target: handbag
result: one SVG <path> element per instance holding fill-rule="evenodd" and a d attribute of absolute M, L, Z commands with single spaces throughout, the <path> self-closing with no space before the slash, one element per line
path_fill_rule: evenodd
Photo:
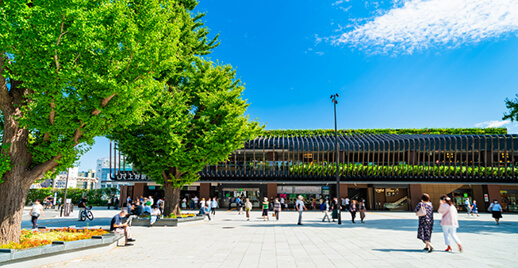
<path fill-rule="evenodd" d="M 425 216 L 426 214 L 426 207 L 425 207 L 426 205 L 425 204 L 421 202 L 421 206 L 419 210 L 416 212 L 416 216 L 421 217 L 421 216 Z"/>
<path fill-rule="evenodd" d="M 31 212 L 31 216 L 35 217 L 39 217 L 40 215 L 41 214 L 36 211 L 32 211 L 34 212 Z"/>

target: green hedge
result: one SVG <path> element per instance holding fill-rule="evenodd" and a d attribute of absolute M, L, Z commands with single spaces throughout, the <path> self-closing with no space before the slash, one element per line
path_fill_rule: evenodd
<path fill-rule="evenodd" d="M 496 135 L 507 134 L 507 128 L 425 128 L 423 129 L 341 129 L 337 132 L 348 135 L 355 134 L 428 134 L 433 135 L 431 134 L 469 135 Z M 309 135 L 314 135 L 318 134 L 325 135 L 334 135 L 334 129 L 301 129 L 297 130 L 263 130 L 263 136 L 276 136 Z"/>
<path fill-rule="evenodd" d="M 109 188 L 95 189 L 89 190 L 85 189 L 69 188 L 67 192 L 67 199 L 71 198 L 73 204 L 77 204 L 83 196 L 88 196 L 88 205 L 107 205 L 107 198 L 114 195 L 118 193 L 116 188 Z M 32 204 L 36 199 L 44 200 L 48 196 L 53 196 L 56 191 L 59 200 L 59 197 L 64 197 L 64 189 L 46 188 L 42 188 L 40 189 L 30 189 L 26 201 L 26 205 Z"/>
<path fill-rule="evenodd" d="M 348 164 L 342 163 L 344 164 L 339 164 L 339 173 L 345 175 L 345 174 L 369 176 L 383 176 L 392 174 L 400 176 L 411 175 L 428 175 L 439 176 L 444 175 L 448 176 L 456 174 L 459 175 L 492 176 L 512 176 L 513 172 L 513 167 L 477 167 L 455 166 L 448 166 L 448 164 L 441 166 L 403 165 L 386 166 L 378 165 L 367 165 L 350 163 Z M 336 169 L 336 164 L 296 164 L 290 166 L 289 169 L 290 173 L 295 174 L 300 174 L 329 175 L 334 176 Z M 518 168 L 514 168 L 514 173 L 518 174 Z"/>

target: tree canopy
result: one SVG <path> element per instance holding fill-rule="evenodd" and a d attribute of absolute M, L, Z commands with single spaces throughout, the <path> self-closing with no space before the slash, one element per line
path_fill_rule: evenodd
<path fill-rule="evenodd" d="M 135 122 L 152 102 L 158 88 L 163 88 L 167 77 L 156 76 L 179 65 L 180 59 L 176 56 L 186 49 L 180 42 L 183 29 L 194 24 L 191 12 L 196 5 L 195 0 L 148 0 L 144 1 L 124 0 L 109 1 L 105 0 L 77 1 L 50 0 L 44 1 L 0 0 L 0 130 L 2 145 L 0 155 L 0 202 L 6 209 L 0 210 L 0 243 L 19 238 L 19 223 L 25 197 L 31 184 L 47 172 L 68 168 L 93 142 L 93 138 L 107 133 L 111 129 Z"/>

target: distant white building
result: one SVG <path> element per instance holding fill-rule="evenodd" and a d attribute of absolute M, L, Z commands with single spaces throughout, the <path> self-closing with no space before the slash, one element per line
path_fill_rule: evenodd
<path fill-rule="evenodd" d="M 120 190 L 120 185 L 133 185 L 130 183 L 123 183 L 112 181 L 110 178 L 110 159 L 111 158 L 107 157 L 97 159 L 96 172 L 96 176 L 99 180 L 98 188 L 106 188 L 115 187 Z M 120 168 L 118 165 L 115 169 L 115 163 L 112 163 L 112 169 L 111 171 L 113 176 L 115 174 L 115 170 L 128 171 L 133 171 L 133 166 L 129 163 L 125 163 L 125 159 L 124 156 L 121 156 L 121 163 L 122 161 Z"/>
<path fill-rule="evenodd" d="M 79 172 L 77 167 L 68 169 L 68 188 L 90 189 L 94 189 L 98 188 L 99 180 L 95 176 L 95 172 L 92 170 Z M 53 188 L 64 189 L 66 186 L 67 172 L 62 172 L 58 175 L 57 175 L 53 182 Z"/>

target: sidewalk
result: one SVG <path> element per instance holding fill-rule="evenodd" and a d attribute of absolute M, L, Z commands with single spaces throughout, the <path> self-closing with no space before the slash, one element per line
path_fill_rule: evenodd
<path fill-rule="evenodd" d="M 416 238 L 417 220 L 413 212 L 368 212 L 365 224 L 351 224 L 349 213 L 343 213 L 343 224 L 321 222 L 321 212 L 303 212 L 303 226 L 296 226 L 298 214 L 292 211 L 281 213 L 279 223 L 274 220 L 263 222 L 260 211 L 253 211 L 250 223 L 234 211 L 229 212 L 217 211 L 213 221 L 197 222 L 173 228 L 155 227 L 133 227 L 133 232 L 137 240 L 132 247 L 118 248 L 104 254 L 64 263 L 57 263 L 52 267 L 89 267 L 132 266 L 141 265 L 161 267 L 314 267 L 463 267 L 514 267 L 518 258 L 515 245 L 518 240 L 518 215 L 505 214 L 502 223 L 497 226 L 488 213 L 483 213 L 478 219 L 459 214 L 460 225 L 459 236 L 464 246 L 464 253 L 459 253 L 455 245 L 453 253 L 443 252 L 445 246 L 437 212 L 432 239 L 435 249 L 432 253 L 422 251 L 423 243 Z"/>

